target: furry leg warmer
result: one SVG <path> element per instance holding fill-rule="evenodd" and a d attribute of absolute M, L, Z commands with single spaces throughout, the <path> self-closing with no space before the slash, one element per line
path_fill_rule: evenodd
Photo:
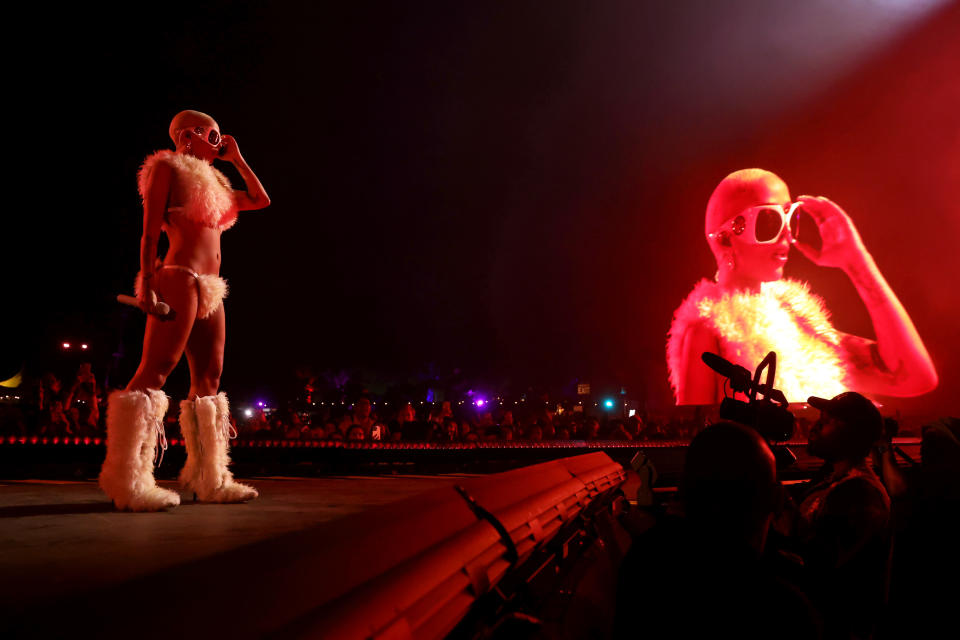
<path fill-rule="evenodd" d="M 194 485 L 199 483 L 201 474 L 199 464 L 201 453 L 198 432 L 195 402 L 190 400 L 182 400 L 180 404 L 180 429 L 186 451 L 186 462 L 179 475 L 179 483 L 183 489 L 196 492 Z"/>
<path fill-rule="evenodd" d="M 180 475 L 180 482 L 183 487 L 194 492 L 198 499 L 205 502 L 229 503 L 244 502 L 256 498 L 259 494 L 255 488 L 236 482 L 228 468 L 229 462 L 229 407 L 226 394 L 222 392 L 216 396 L 206 396 L 181 402 L 180 426 L 187 451 L 187 461 Z"/>
<path fill-rule="evenodd" d="M 153 474 L 154 457 L 156 452 L 158 432 L 162 434 L 163 420 L 168 404 L 167 396 L 161 390 L 149 389 L 145 392 L 137 391 L 116 391 L 111 394 L 107 410 L 107 453 L 99 477 L 99 486 L 113 501 L 117 509 L 137 511 L 157 511 L 180 505 L 179 494 L 157 486 Z"/>

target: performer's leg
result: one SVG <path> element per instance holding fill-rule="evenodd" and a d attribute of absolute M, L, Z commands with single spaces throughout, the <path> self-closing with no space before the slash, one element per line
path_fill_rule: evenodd
<path fill-rule="evenodd" d="M 197 320 L 187 345 L 187 358 L 190 369 L 191 385 L 187 399 L 180 402 L 180 427 L 187 455 L 185 464 L 179 475 L 180 484 L 185 490 L 197 492 L 195 485 L 202 482 L 201 447 L 198 432 L 195 400 L 200 397 L 214 396 L 217 392 L 222 369 L 225 338 L 225 313 L 222 305 L 211 317 Z"/>
<path fill-rule="evenodd" d="M 140 364 L 133 378 L 127 385 L 126 390 L 160 389 L 180 359 L 186 347 L 196 320 L 198 300 L 197 289 L 194 278 L 189 274 L 175 270 L 159 270 L 155 277 L 155 287 L 160 299 L 168 304 L 174 312 L 171 318 L 162 319 L 148 314 L 143 345 L 143 352 Z"/>
<path fill-rule="evenodd" d="M 107 410 L 107 453 L 100 475 L 100 486 L 118 508 L 145 511 L 159 510 L 179 504 L 179 494 L 158 487 L 154 481 L 153 467 L 158 435 L 164 443 L 163 420 L 168 404 L 167 397 L 160 389 L 182 354 L 195 318 L 197 301 L 192 279 L 184 274 L 160 272 L 157 277 L 157 291 L 176 313 L 172 320 L 162 320 L 148 315 L 143 354 L 137 373 L 126 389 L 112 393 Z"/>
<path fill-rule="evenodd" d="M 194 491 L 201 501 L 231 503 L 250 500 L 258 496 L 256 489 L 234 481 L 229 468 L 229 441 L 230 437 L 229 406 L 225 393 L 217 393 L 222 368 L 225 337 L 225 309 L 221 306 L 212 316 L 197 321 L 187 346 L 187 356 L 191 372 L 191 399 L 181 402 L 181 429 L 187 449 L 187 461 L 180 477 L 183 486 Z"/>
<path fill-rule="evenodd" d="M 206 318 L 197 318 L 186 346 L 186 355 L 190 369 L 191 385 L 188 397 L 193 398 L 200 396 L 212 396 L 217 393 L 223 368 L 225 337 L 225 307 L 221 305 L 214 313 Z"/>

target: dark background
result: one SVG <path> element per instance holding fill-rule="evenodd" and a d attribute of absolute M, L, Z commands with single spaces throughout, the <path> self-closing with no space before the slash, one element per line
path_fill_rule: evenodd
<path fill-rule="evenodd" d="M 209 113 L 232 135 L 273 198 L 271 208 L 246 214 L 223 238 L 223 274 L 231 283 L 224 388 L 235 395 L 280 391 L 298 367 L 359 369 L 382 379 L 457 368 L 478 380 L 559 387 L 577 379 L 620 386 L 656 408 L 671 404 L 663 350 L 671 314 L 699 277 L 710 277 L 716 268 L 702 235 L 703 208 L 713 187 L 728 172 L 748 166 L 766 167 L 785 178 L 794 194 L 827 195 L 848 210 L 883 272 L 913 318 L 939 369 L 941 386 L 925 398 L 892 401 L 908 412 L 954 413 L 960 367 L 957 343 L 960 152 L 960 13 L 956 3 L 883 0 L 702 2 L 421 3 L 239 3 L 167 4 L 153 12 L 40 10 L 13 22 L 32 37 L 10 51 L 7 136 L 15 165 L 3 230 L 5 305 L 1 363 L 6 373 L 45 367 L 63 340 L 88 340 L 97 363 L 125 345 L 113 385 L 123 385 L 137 363 L 142 319 L 115 304 L 114 295 L 132 290 L 142 215 L 134 175 L 145 154 L 169 146 L 166 129 L 174 113 L 188 107 Z M 794 251 L 786 275 L 806 279 L 826 298 L 838 329 L 873 337 L 869 317 L 843 273 L 815 267 Z M 170 394 L 185 391 L 185 371 L 176 372 Z"/>

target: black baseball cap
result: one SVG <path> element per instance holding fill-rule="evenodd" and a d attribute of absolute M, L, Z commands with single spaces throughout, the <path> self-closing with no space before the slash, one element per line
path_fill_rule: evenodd
<path fill-rule="evenodd" d="M 812 396 L 808 398 L 808 404 L 838 419 L 856 426 L 868 433 L 875 434 L 874 438 L 879 438 L 883 431 L 883 419 L 879 411 L 871 400 L 856 392 L 849 391 L 839 394 L 830 400 Z"/>

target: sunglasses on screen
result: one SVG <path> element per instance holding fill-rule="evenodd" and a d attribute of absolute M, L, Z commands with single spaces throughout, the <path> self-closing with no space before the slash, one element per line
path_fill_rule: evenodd
<path fill-rule="evenodd" d="M 748 208 L 730 220 L 724 223 L 715 231 L 707 235 L 712 239 L 725 232 L 740 236 L 759 244 L 776 243 L 786 226 L 793 241 L 798 239 L 801 226 L 801 217 L 804 212 L 799 201 L 788 205 L 775 205 L 767 204 Z"/>

